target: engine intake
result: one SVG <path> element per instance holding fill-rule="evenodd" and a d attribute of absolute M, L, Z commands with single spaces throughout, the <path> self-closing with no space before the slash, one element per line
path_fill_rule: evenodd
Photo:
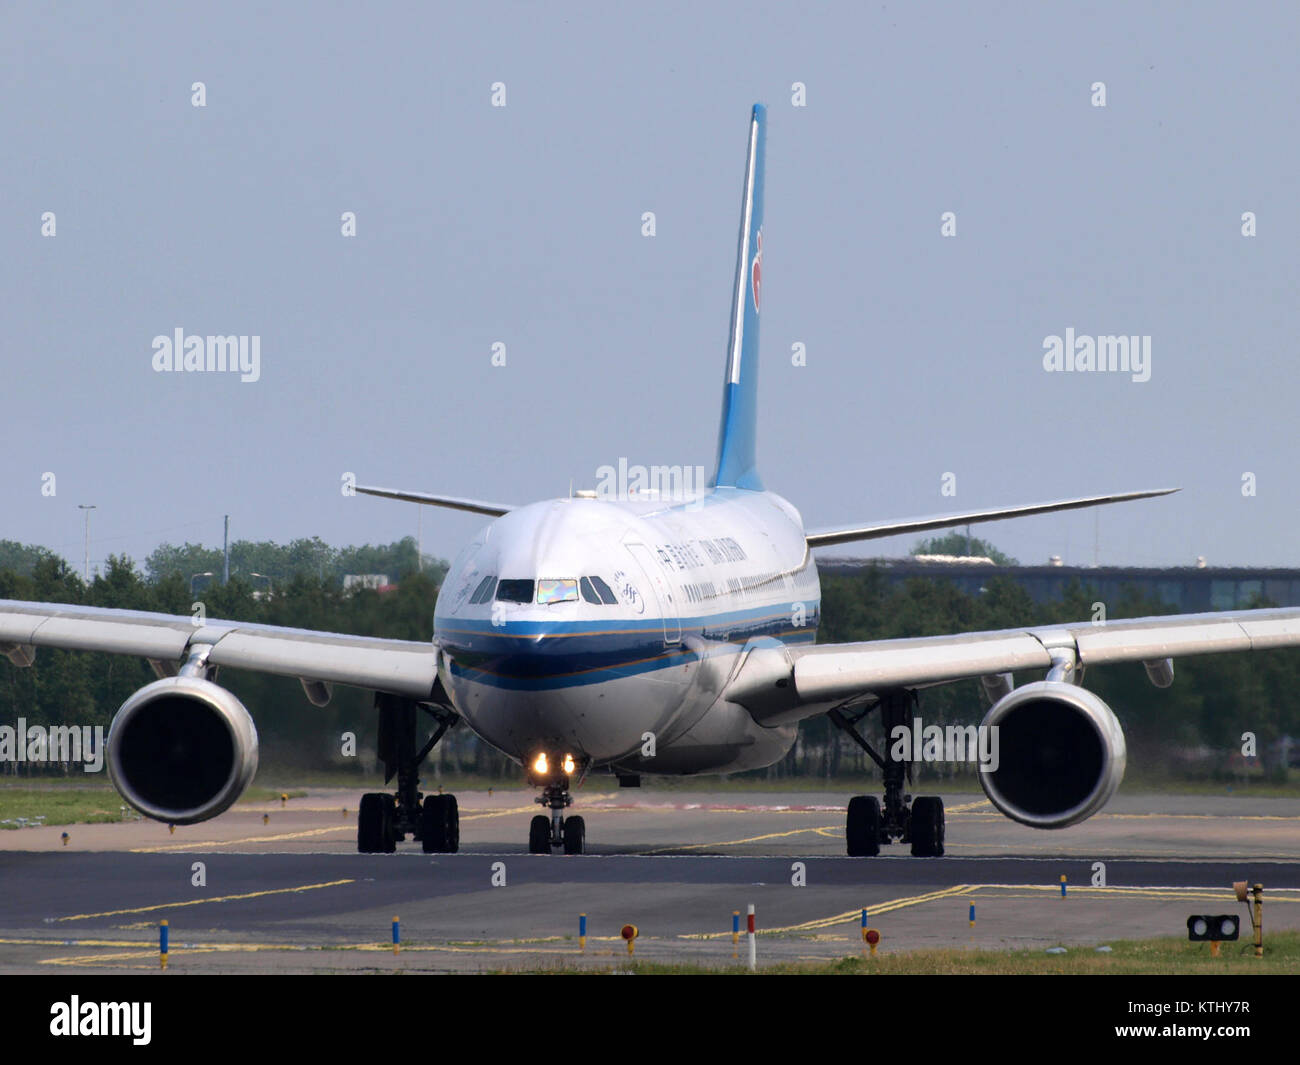
<path fill-rule="evenodd" d="M 107 743 L 107 761 L 112 782 L 125 799 L 144 815 L 167 823 L 186 824 L 207 820 L 225 811 L 242 793 L 256 773 L 258 761 L 258 736 L 252 719 L 240 701 L 231 692 L 199 677 L 179 676 L 154 681 L 129 697 L 112 720 Z"/>
<path fill-rule="evenodd" d="M 982 724 L 998 727 L 999 761 L 997 770 L 980 773 L 980 781 L 989 800 L 1008 817 L 1027 825 L 1040 828 L 1063 828 L 1084 820 L 1100 810 L 1114 794 L 1122 779 L 1126 762 L 1126 746 L 1121 726 L 1110 708 L 1096 695 L 1073 684 L 1042 680 L 1016 689 L 993 705 Z"/>

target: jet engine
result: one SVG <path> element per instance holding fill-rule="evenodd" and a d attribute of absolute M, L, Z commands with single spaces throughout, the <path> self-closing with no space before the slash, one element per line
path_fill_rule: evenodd
<path fill-rule="evenodd" d="M 990 801 L 1010 818 L 1036 828 L 1062 828 L 1078 823 L 1098 812 L 1114 794 L 1122 779 L 1126 762 L 1126 746 L 1121 726 L 1110 708 L 1096 695 L 1076 685 L 1057 681 L 1042 681 L 1018 687 L 999 700 L 986 715 L 983 726 L 997 726 L 998 762 L 996 770 L 980 773 L 981 784 Z"/>
<path fill-rule="evenodd" d="M 230 692 L 201 677 L 179 676 L 161 679 L 140 689 L 127 699 L 113 719 L 107 742 L 107 764 L 114 785 L 128 802 L 146 816 L 168 823 L 187 824 L 207 820 L 225 811 L 239 797 L 254 776 L 258 762 L 258 737 L 253 721 L 241 702 Z"/>

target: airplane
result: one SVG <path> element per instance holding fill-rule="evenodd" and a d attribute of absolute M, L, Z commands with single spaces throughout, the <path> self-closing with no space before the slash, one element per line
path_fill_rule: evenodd
<path fill-rule="evenodd" d="M 1248 610 L 837 644 L 816 644 L 821 599 L 815 548 L 1160 496 L 1177 489 L 1133 491 L 919 518 L 807 529 L 794 505 L 761 485 L 756 450 L 766 111 L 759 103 L 751 110 L 715 472 L 699 489 L 585 491 L 521 506 L 361 485 L 357 493 L 467 511 L 492 518 L 454 559 L 437 596 L 432 642 L 414 642 L 65 604 L 0 601 L 0 648 L 17 666 L 31 666 L 40 646 L 144 656 L 159 677 L 126 699 L 111 723 L 105 756 L 114 786 L 143 815 L 176 825 L 204 821 L 226 810 L 252 780 L 258 763 L 257 731 L 248 710 L 215 680 L 221 666 L 299 677 L 307 700 L 324 707 L 337 683 L 375 692 L 379 755 L 394 791 L 365 794 L 359 808 L 357 846 L 362 853 L 392 853 L 409 834 L 429 854 L 459 850 L 459 812 L 456 797 L 419 791 L 419 767 L 450 728 L 460 722 L 522 766 L 543 810 L 529 824 L 529 852 L 581 854 L 587 849 L 584 818 L 567 813 L 575 786 L 591 771 L 610 771 L 631 787 L 645 775 L 719 774 L 769 767 L 792 749 L 800 720 L 824 713 L 866 750 L 882 771 L 883 795 L 855 795 L 846 806 L 846 849 L 849 856 L 870 857 L 894 842 L 909 843 L 914 857 L 945 853 L 943 800 L 907 794 L 912 750 L 874 750 L 859 726 L 878 711 L 887 736 L 912 722 L 921 688 L 978 677 L 990 706 L 982 724 L 998 728 L 1000 761 L 978 773 L 987 798 L 1007 817 L 1039 829 L 1064 828 L 1096 814 L 1117 790 L 1127 761 L 1123 732 L 1111 708 L 1081 685 L 1086 668 L 1140 660 L 1156 687 L 1173 683 L 1173 657 L 1300 645 L 1300 609 Z M 422 741 L 421 717 L 430 719 L 433 734 Z M 1015 673 L 1044 677 L 1017 686 Z"/>

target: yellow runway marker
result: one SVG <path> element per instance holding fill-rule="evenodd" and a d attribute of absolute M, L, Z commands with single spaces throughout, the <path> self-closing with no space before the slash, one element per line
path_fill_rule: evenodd
<path fill-rule="evenodd" d="M 85 914 L 71 915 L 53 919 L 55 923 L 119 915 L 152 912 L 167 909 L 184 908 L 207 904 L 241 900 L 274 895 L 296 893 L 349 884 L 356 882 L 353 878 L 287 888 L 273 889 L 230 895 L 159 904 L 155 905 Z"/>

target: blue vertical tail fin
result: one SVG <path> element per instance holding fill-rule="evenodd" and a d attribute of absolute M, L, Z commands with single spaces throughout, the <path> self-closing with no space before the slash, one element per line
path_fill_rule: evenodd
<path fill-rule="evenodd" d="M 762 234 L 766 109 L 762 104 L 754 104 L 749 129 L 747 162 L 742 197 L 739 243 L 719 438 L 718 459 L 713 485 L 759 490 L 762 486 L 756 469 L 756 444 L 759 328 L 761 297 Z"/>

